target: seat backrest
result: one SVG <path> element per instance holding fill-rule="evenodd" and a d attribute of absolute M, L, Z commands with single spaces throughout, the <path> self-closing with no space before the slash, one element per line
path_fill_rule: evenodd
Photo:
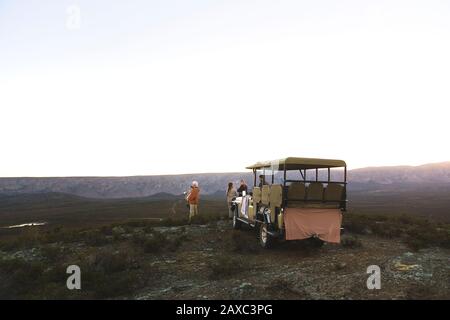
<path fill-rule="evenodd" d="M 254 187 L 253 190 L 253 200 L 255 204 L 260 202 L 261 200 L 261 188 L 259 187 Z"/>
<path fill-rule="evenodd" d="M 282 203 L 282 199 L 283 189 L 282 185 L 281 185 L 275 184 L 277 185 L 272 185 L 270 188 L 270 192 L 269 199 L 271 207 L 281 207 Z"/>
<path fill-rule="evenodd" d="M 311 183 L 310 183 L 307 189 L 307 200 L 314 201 L 322 201 L 323 199 L 323 188 L 324 190 L 322 183 L 318 182 L 313 182 Z"/>
<path fill-rule="evenodd" d="M 334 183 L 329 183 L 325 190 L 324 195 L 324 199 L 327 201 L 341 201 L 343 198 L 343 193 L 344 189 L 343 185 Z"/>
<path fill-rule="evenodd" d="M 294 182 L 288 186 L 288 201 L 289 199 L 294 200 L 304 200 L 306 195 L 306 188 L 304 183 L 302 182 Z"/>
<path fill-rule="evenodd" d="M 268 185 L 263 185 L 262 187 L 262 191 L 261 200 L 262 204 L 267 205 L 269 205 L 270 199 L 269 200 L 270 192 L 270 186 Z"/>

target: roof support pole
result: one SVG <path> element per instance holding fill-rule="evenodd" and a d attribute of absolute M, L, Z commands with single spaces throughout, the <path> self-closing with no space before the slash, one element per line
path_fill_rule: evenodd
<path fill-rule="evenodd" d="M 302 178 L 305 179 L 304 173 L 303 172 L 300 168 L 299 171 L 301 175 Z"/>
<path fill-rule="evenodd" d="M 347 199 L 347 166 L 345 166 L 344 169 L 344 199 Z M 347 209 L 347 204 L 345 201 L 343 207 L 344 211 L 348 210 Z"/>
<path fill-rule="evenodd" d="M 264 166 L 263 171 L 263 185 L 267 183 L 266 178 L 266 170 L 264 169 L 266 169 Z"/>

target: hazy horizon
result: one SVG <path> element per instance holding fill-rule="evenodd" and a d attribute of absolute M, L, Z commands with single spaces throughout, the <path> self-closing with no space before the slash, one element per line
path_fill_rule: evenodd
<path fill-rule="evenodd" d="M 104 178 L 127 177 L 152 176 L 173 176 L 203 174 L 219 174 L 242 173 L 251 173 L 251 170 L 246 169 L 234 171 L 227 171 L 193 172 L 171 173 L 149 174 L 125 175 L 83 175 L 73 176 L 69 175 L 63 176 L 0 176 L 0 178 L 73 178 Z M 434 165 L 445 164 L 450 163 L 450 159 L 449 161 L 426 163 L 415 165 L 404 165 L 400 164 L 396 165 L 380 166 L 372 166 L 353 168 L 348 169 L 348 171 L 363 169 L 382 168 L 408 167 L 419 167 L 429 165 Z"/>
<path fill-rule="evenodd" d="M 0 160 L 0 177 L 121 176 L 230 172 L 241 172 L 251 163 L 290 156 L 345 159 L 351 169 L 373 166 L 426 164 L 450 160 L 450 150 L 443 140 L 449 136 L 450 72 L 450 3 L 438 1 L 339 1 L 324 0 L 313 2 L 287 0 L 277 1 L 142 1 L 66 1 L 46 0 L 29 2 L 5 0 L 0 2 L 0 98 L 2 149 Z"/>

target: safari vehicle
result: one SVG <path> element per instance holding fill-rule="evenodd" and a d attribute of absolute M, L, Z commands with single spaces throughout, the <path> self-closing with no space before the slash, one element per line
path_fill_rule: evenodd
<path fill-rule="evenodd" d="M 233 217 L 233 229 L 240 229 L 243 223 L 257 229 L 260 245 L 264 248 L 270 247 L 276 238 L 284 240 L 299 240 L 306 239 L 316 245 L 321 246 L 324 242 L 339 243 L 341 230 L 342 213 L 346 211 L 347 199 L 346 200 L 347 168 L 346 163 L 341 160 L 290 157 L 282 159 L 262 162 L 246 167 L 254 172 L 253 191 L 246 195 L 235 198 L 232 203 Z M 338 170 L 338 180 L 332 180 L 331 173 Z"/>

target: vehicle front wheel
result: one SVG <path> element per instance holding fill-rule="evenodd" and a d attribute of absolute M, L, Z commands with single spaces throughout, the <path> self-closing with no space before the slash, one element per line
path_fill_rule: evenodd
<path fill-rule="evenodd" d="M 237 219 L 237 214 L 234 214 L 233 216 L 233 220 L 232 225 L 234 227 L 232 228 L 236 230 L 241 229 L 242 222 L 241 221 Z"/>
<path fill-rule="evenodd" d="M 270 248 L 273 244 L 274 239 L 272 237 L 268 232 L 268 227 L 266 223 L 261 223 L 259 229 L 259 240 L 261 247 L 266 248 Z"/>

